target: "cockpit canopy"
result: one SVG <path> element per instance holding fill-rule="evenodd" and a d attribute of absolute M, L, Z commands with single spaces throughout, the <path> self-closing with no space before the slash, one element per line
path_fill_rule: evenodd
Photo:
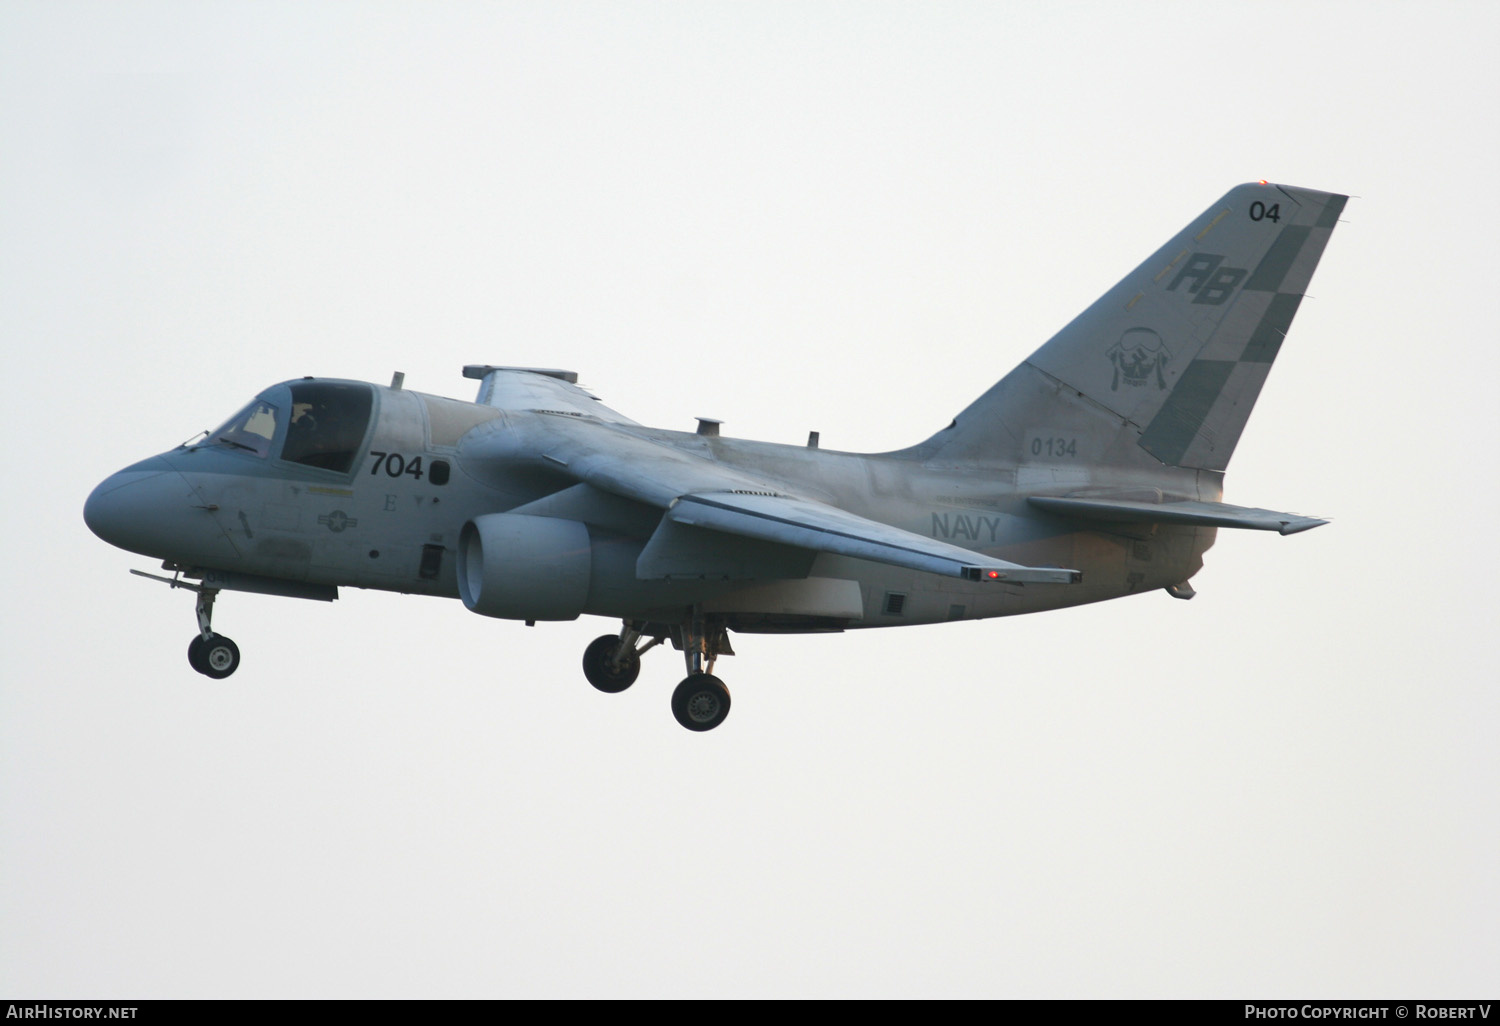
<path fill-rule="evenodd" d="M 364 384 L 317 381 L 301 381 L 274 389 L 254 401 L 210 435 L 206 444 L 225 444 L 263 458 L 274 457 L 292 463 L 343 473 L 353 470 L 370 421 L 373 400 L 371 388 Z"/>

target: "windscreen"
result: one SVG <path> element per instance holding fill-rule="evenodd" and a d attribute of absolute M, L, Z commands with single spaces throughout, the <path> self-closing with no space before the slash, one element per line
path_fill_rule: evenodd
<path fill-rule="evenodd" d="M 370 420 L 372 397 L 370 388 L 364 385 L 315 382 L 291 384 L 292 406 L 282 456 L 285 461 L 346 473 L 354 467 Z"/>
<path fill-rule="evenodd" d="M 278 417 L 277 407 L 263 400 L 256 399 L 210 435 L 205 444 L 219 444 L 250 452 L 261 458 L 268 456 L 276 430 Z"/>

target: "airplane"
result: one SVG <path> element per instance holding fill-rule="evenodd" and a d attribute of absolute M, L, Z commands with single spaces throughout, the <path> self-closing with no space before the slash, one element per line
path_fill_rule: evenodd
<path fill-rule="evenodd" d="M 236 672 L 240 650 L 211 625 L 215 597 L 225 589 L 325 601 L 347 586 L 460 599 L 475 614 L 534 623 L 603 615 L 623 625 L 586 646 L 584 677 L 599 691 L 618 694 L 636 682 L 643 653 L 666 640 L 683 653 L 687 675 L 671 694 L 672 714 L 689 731 L 711 731 L 728 716 L 731 694 L 713 670 L 737 633 L 809 633 L 980 619 L 1049 610 L 1160 590 L 1184 600 L 1219 527 L 1299 533 L 1327 520 L 1222 502 L 1225 468 L 1348 197 L 1261 182 L 1234 187 L 945 426 L 909 448 L 869 455 L 822 449 L 816 431 L 800 446 L 727 438 L 713 419 L 699 418 L 694 432 L 648 428 L 609 408 L 563 370 L 474 364 L 462 372 L 481 383 L 473 403 L 406 390 L 399 372 L 389 386 L 310 376 L 270 386 L 216 430 L 106 477 L 85 501 L 84 521 L 105 542 L 161 561 L 169 576 L 130 571 L 196 593 L 197 630 L 187 651 L 191 668 L 218 680 Z"/>

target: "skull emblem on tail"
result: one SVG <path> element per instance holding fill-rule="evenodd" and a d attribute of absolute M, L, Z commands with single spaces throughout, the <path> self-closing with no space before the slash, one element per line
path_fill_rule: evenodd
<path fill-rule="evenodd" d="M 1122 380 L 1128 385 L 1135 387 L 1145 386 L 1154 375 L 1159 389 L 1165 389 L 1164 368 L 1171 356 L 1159 335 L 1151 329 L 1136 327 L 1127 330 L 1109 349 L 1106 354 L 1114 366 L 1115 371 L 1111 389 L 1118 392 Z"/>

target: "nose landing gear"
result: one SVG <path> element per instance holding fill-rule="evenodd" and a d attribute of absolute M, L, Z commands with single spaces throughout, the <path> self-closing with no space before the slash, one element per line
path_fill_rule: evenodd
<path fill-rule="evenodd" d="M 190 642 L 187 654 L 189 664 L 195 671 L 214 679 L 223 679 L 234 673 L 240 662 L 240 654 L 237 646 L 231 639 L 213 632 L 211 624 L 213 604 L 219 589 L 184 581 L 179 578 L 168 578 L 131 569 L 132 574 L 165 583 L 174 588 L 184 588 L 197 593 L 196 612 L 200 632 Z"/>
<path fill-rule="evenodd" d="M 218 589 L 188 585 L 197 592 L 196 614 L 199 625 L 199 633 L 189 645 L 188 660 L 193 669 L 213 679 L 224 679 L 236 671 L 240 661 L 240 653 L 234 642 L 227 637 L 214 633 L 211 628 L 212 608 Z"/>

